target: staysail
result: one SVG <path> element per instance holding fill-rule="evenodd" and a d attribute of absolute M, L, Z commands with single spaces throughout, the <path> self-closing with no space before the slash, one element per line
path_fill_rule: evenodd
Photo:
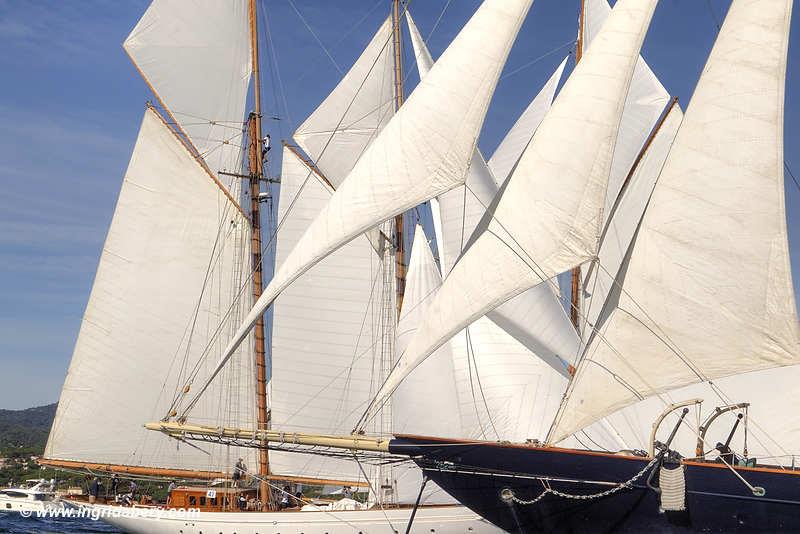
<path fill-rule="evenodd" d="M 296 130 L 293 137 L 298 144 L 311 158 L 336 189 L 342 183 L 366 148 L 394 115 L 394 44 L 392 38 L 392 18 L 388 17 L 384 22 L 360 56 L 335 88 L 305 121 Z"/>
<path fill-rule="evenodd" d="M 253 308 L 216 367 L 197 394 L 201 395 L 252 327 L 258 317 L 285 288 L 316 263 L 347 242 L 383 221 L 462 183 L 495 86 L 507 56 L 532 0 L 486 0 L 402 107 L 371 144 L 283 263 Z"/>
<path fill-rule="evenodd" d="M 533 99 L 508 132 L 493 153 L 487 163 L 499 187 L 503 184 L 511 174 L 512 169 L 519 159 L 545 115 L 550 109 L 569 57 L 568 55 L 562 61 L 538 93 Z"/>
<path fill-rule="evenodd" d="M 168 412 L 175 394 L 175 384 L 182 384 L 206 348 L 218 354 L 252 300 L 248 284 L 250 228 L 246 217 L 153 109 L 146 110 L 100 260 L 45 453 L 47 459 L 119 465 L 200 470 L 230 468 L 224 446 L 203 446 L 207 453 L 191 447 L 176 447 L 174 442 L 145 430 L 141 424 Z M 255 423 L 252 340 L 242 344 L 224 376 L 195 409 L 197 419 L 213 425 L 223 421 L 252 427 Z M 239 288 L 248 287 L 240 300 Z"/>
<path fill-rule="evenodd" d="M 392 409 L 393 431 L 400 433 L 462 437 L 464 433 L 464 427 L 461 422 L 452 349 L 445 344 L 435 353 L 394 392 Z M 396 353 L 400 355 L 419 327 L 430 296 L 436 292 L 441 284 L 442 278 L 422 227 L 417 224 L 407 273 L 404 306 L 397 326 Z M 431 405 L 436 405 L 436 410 L 432 412 Z"/>
<path fill-rule="evenodd" d="M 418 333 L 370 408 L 374 411 L 409 372 L 450 337 L 488 311 L 528 289 L 595 256 L 601 230 L 606 184 L 610 170 L 614 144 L 627 90 L 644 37 L 657 1 L 620 0 L 592 46 L 570 77 L 521 158 L 511 178 L 506 182 L 490 208 L 480 233 L 474 236 L 431 304 L 427 315 L 426 328 Z M 589 124 L 584 120 L 589 114 L 594 118 Z"/>
<path fill-rule="evenodd" d="M 241 149 L 245 104 L 251 72 L 251 50 L 247 0 L 233 0 L 222 2 L 215 0 L 194 0 L 190 7 L 182 0 L 154 0 L 122 45 L 143 77 L 167 111 L 177 122 L 213 173 L 223 170 L 236 173 L 241 171 Z M 220 176 L 236 199 L 239 189 L 239 179 Z"/>
<path fill-rule="evenodd" d="M 796 313 L 789 260 L 783 186 L 783 105 L 791 0 L 768 2 L 733 2 L 698 84 L 638 232 L 626 266 L 617 281 L 622 286 L 613 312 L 586 352 L 550 437 L 554 442 L 612 411 L 644 397 L 689 384 L 754 370 L 796 364 L 800 356 L 800 328 Z M 747 36 L 748 46 L 741 46 L 742 36 Z"/>
<path fill-rule="evenodd" d="M 580 318 L 582 326 L 580 330 L 585 340 L 590 333 L 606 300 L 625 253 L 643 213 L 646 201 L 657 177 L 680 122 L 678 116 L 680 108 L 672 112 L 668 123 L 659 128 L 659 138 L 652 141 L 651 146 L 645 146 L 652 132 L 670 101 L 669 94 L 641 55 L 637 61 L 626 100 L 615 148 L 604 208 L 604 229 L 599 256 L 602 267 L 583 265 L 581 275 L 582 288 Z M 582 29 L 582 43 L 587 50 L 612 10 L 606 0 L 586 0 Z M 646 184 L 638 184 L 636 188 L 648 190 L 643 202 L 635 203 L 628 200 L 624 207 L 618 205 L 624 184 L 633 184 L 635 180 Z M 644 147 L 649 153 L 647 169 L 636 169 L 636 176 L 632 176 L 631 172 Z M 655 154 L 661 154 L 660 162 L 655 159 Z"/>
<path fill-rule="evenodd" d="M 330 255 L 302 276 L 283 293 L 274 305 L 271 354 L 270 407 L 272 424 L 280 430 L 328 434 L 347 433 L 353 428 L 359 415 L 359 409 L 376 389 L 370 378 L 382 345 L 375 342 L 379 336 L 382 290 L 381 260 L 365 236 L 360 236 Z M 331 188 L 287 147 L 283 151 L 278 219 L 284 221 L 277 243 L 276 266 L 283 262 L 308 226 L 327 203 L 333 193 Z M 281 475 L 308 476 L 345 480 L 357 480 L 362 477 L 355 462 L 319 455 L 276 451 L 270 451 L 270 466 L 272 471 Z"/>
<path fill-rule="evenodd" d="M 559 372 L 566 376 L 578 353 L 579 340 L 557 297 L 550 286 L 542 286 L 523 293 L 489 313 L 489 318 Z M 499 181 L 476 147 L 471 160 L 465 183 L 440 195 L 432 206 L 443 274 L 449 272 L 499 189 L 498 181 L 504 182 L 506 175 Z M 508 170 L 516 163 L 551 104 L 566 62 L 566 58 L 550 78 L 503 140 L 493 156 L 500 171 L 508 164 Z M 433 66 L 433 60 L 412 18 L 407 14 L 408 23 L 421 80 Z"/>

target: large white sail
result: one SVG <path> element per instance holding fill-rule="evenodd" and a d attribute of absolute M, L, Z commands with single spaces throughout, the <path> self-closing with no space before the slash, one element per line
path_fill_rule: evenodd
<path fill-rule="evenodd" d="M 734 1 L 711 53 L 639 229 L 623 276 L 618 304 L 586 353 L 552 433 L 554 441 L 615 410 L 644 397 L 695 382 L 761 369 L 796 364 L 800 358 L 800 332 L 795 307 L 788 252 L 783 179 L 783 105 L 791 0 L 766 2 Z M 742 36 L 747 36 L 748 46 L 741 46 Z"/>
<path fill-rule="evenodd" d="M 213 172 L 224 170 L 240 173 L 245 105 L 251 70 L 251 53 L 247 0 L 154 0 L 125 41 L 123 46 L 150 87 L 167 110 L 175 119 Z M 239 180 L 220 176 L 235 198 L 239 190 Z"/>
<path fill-rule="evenodd" d="M 395 105 L 394 78 L 394 50 L 392 20 L 390 16 L 384 22 L 358 59 L 333 90 L 313 113 L 298 127 L 293 136 L 296 141 L 311 158 L 332 184 L 337 188 L 347 176 L 367 146 L 394 115 Z"/>
<path fill-rule="evenodd" d="M 602 314 L 606 304 L 613 309 L 614 302 L 608 303 L 609 296 L 614 293 L 615 281 L 641 221 L 651 195 L 684 117 L 677 102 L 668 112 L 647 149 L 638 162 L 625 191 L 621 197 L 613 215 L 607 224 L 598 256 L 598 263 L 586 269 L 588 275 L 584 285 L 584 316 L 586 327 L 582 333 L 586 341 L 607 317 Z"/>
<path fill-rule="evenodd" d="M 181 386 L 208 344 L 212 354 L 219 353 L 253 298 L 247 285 L 242 299 L 237 301 L 238 292 L 248 279 L 250 230 L 248 220 L 152 108 L 146 110 L 101 257 L 45 453 L 45 458 L 107 464 L 223 471 L 232 467 L 224 447 L 204 444 L 205 453 L 144 429 L 141 423 L 159 418 L 169 411 L 177 383 Z M 251 428 L 255 423 L 255 397 L 253 341 L 243 344 L 225 375 L 196 407 L 193 417 L 208 424 L 234 424 Z M 212 339 L 221 323 L 221 335 Z"/>
<path fill-rule="evenodd" d="M 541 286 L 527 291 L 489 313 L 489 318 L 504 329 L 559 372 L 566 376 L 570 365 L 578 355 L 579 339 L 551 286 Z M 499 189 L 496 178 L 476 147 L 471 160 L 465 184 L 440 195 L 433 211 L 443 274 L 449 272 Z M 503 140 L 493 156 L 502 173 L 507 164 L 509 169 L 516 163 L 551 104 L 566 61 L 561 64 Z M 433 60 L 412 18 L 407 14 L 411 37 L 421 80 L 433 66 Z"/>
<path fill-rule="evenodd" d="M 274 306 L 271 359 L 270 406 L 273 425 L 280 430 L 332 434 L 349 433 L 355 425 L 363 405 L 376 388 L 372 377 L 382 346 L 378 338 L 383 295 L 381 262 L 366 237 L 361 236 L 336 251 L 302 276 L 280 296 Z M 288 149 L 284 148 L 282 161 L 281 190 L 278 219 L 284 221 L 277 244 L 276 266 L 284 261 L 299 238 L 329 200 L 333 191 Z M 357 463 L 328 456 L 272 451 L 270 455 L 271 470 L 277 474 L 349 480 L 362 478 Z"/>
<path fill-rule="evenodd" d="M 669 94 L 641 56 L 637 61 L 627 97 L 619 129 L 606 196 L 604 212 L 605 230 L 599 256 L 603 269 L 586 266 L 582 268 L 582 309 L 580 315 L 584 339 L 589 335 L 606 300 L 625 253 L 643 212 L 645 204 L 628 202 L 624 209 L 614 209 L 626 179 L 648 182 L 642 188 L 651 190 L 661 168 L 666 151 L 662 151 L 660 146 L 653 146 L 652 154 L 662 154 L 661 162 L 654 161 L 654 155 L 648 156 L 650 173 L 639 171 L 634 178 L 630 172 L 649 137 L 670 100 Z M 606 0 L 587 0 L 582 28 L 583 32 L 582 41 L 587 50 L 612 10 Z M 664 128 L 656 145 L 665 145 L 667 151 L 680 123 L 673 114 L 670 124 Z M 666 138 L 670 131 L 673 137 Z M 649 197 L 649 190 L 645 199 Z"/>
<path fill-rule="evenodd" d="M 614 144 L 627 90 L 644 37 L 657 1 L 620 0 L 595 41 L 566 83 L 520 160 L 511 178 L 506 182 L 487 213 L 484 227 L 470 243 L 430 305 L 424 330 L 420 330 L 376 399 L 375 406 L 396 387 L 405 376 L 434 350 L 462 328 L 514 296 L 595 256 L 601 230 L 606 184 L 610 170 Z"/>
<path fill-rule="evenodd" d="M 221 369 L 238 344 L 251 329 L 258 317 L 285 288 L 312 266 L 347 242 L 378 224 L 462 183 L 493 92 L 509 51 L 532 0 L 486 0 L 454 40 L 428 75 L 420 83 L 404 105 L 371 144 L 283 263 L 246 319 L 216 368 Z M 207 382 L 212 381 L 216 373 L 212 373 Z"/>

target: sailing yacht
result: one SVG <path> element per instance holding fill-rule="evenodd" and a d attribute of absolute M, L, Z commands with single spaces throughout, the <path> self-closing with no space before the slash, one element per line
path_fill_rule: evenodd
<path fill-rule="evenodd" d="M 639 54 L 658 0 L 618 0 L 612 10 L 602 2 L 583 1 L 577 65 L 533 134 L 481 208 L 477 221 L 444 263 L 444 279 L 415 306 L 420 314 L 388 376 L 349 435 L 281 434 L 277 429 L 217 428 L 190 421 L 195 394 L 187 394 L 176 415 L 146 425 L 175 438 L 283 442 L 309 447 L 410 456 L 422 469 L 421 492 L 430 480 L 507 532 L 625 531 L 677 527 L 714 531 L 797 531 L 800 527 L 800 473 L 795 464 L 800 426 L 792 409 L 800 364 L 800 327 L 791 277 L 784 193 L 783 113 L 792 0 L 733 0 L 685 114 L 667 95 Z M 404 106 L 384 127 L 308 227 L 233 336 L 201 390 L 213 386 L 254 324 L 255 318 L 304 273 L 374 226 L 434 197 L 441 212 L 449 191 L 474 187 L 475 138 L 482 121 L 484 91 L 493 89 L 481 79 L 448 96 L 448 106 L 434 105 L 458 58 L 453 44 L 425 75 Z M 386 405 L 419 372 L 439 374 L 438 353 L 484 318 L 501 325 L 497 311 L 534 290 L 544 301 L 557 292 L 556 279 L 566 272 L 573 276 L 568 318 L 577 327 L 575 353 L 555 351 L 548 326 L 562 324 L 563 313 L 537 313 L 538 326 L 526 333 L 541 342 L 537 354 L 564 382 L 556 408 L 544 411 L 544 432 L 527 440 L 459 439 L 402 434 L 372 436 L 370 429 Z M 485 1 L 463 32 L 491 19 L 493 36 L 502 33 L 504 17 L 524 16 L 530 4 L 522 0 Z M 661 108 L 649 108 L 643 94 L 661 95 Z M 493 57 L 491 41 L 473 61 Z M 437 222 L 446 243 L 445 214 Z M 398 161 L 389 147 L 413 158 Z M 625 121 L 631 111 L 648 120 Z M 487 16 L 495 6 L 504 16 Z"/>
<path fill-rule="evenodd" d="M 401 23 L 406 21 L 416 48 L 425 45 L 406 8 L 398 3 L 347 74 L 282 147 L 278 232 L 264 239 L 261 234 L 261 209 L 271 196 L 261 188 L 276 181 L 266 172 L 266 136 L 262 133 L 256 2 L 205 1 L 189 14 L 180 1 L 154 0 L 123 45 L 158 102 L 147 106 L 117 203 L 42 464 L 64 469 L 121 475 L 133 479 L 192 480 L 201 482 L 178 488 L 170 498 L 202 509 L 186 518 L 154 513 L 149 503 L 138 516 L 106 504 L 80 505 L 95 508 L 104 520 L 130 532 L 346 532 L 417 531 L 493 533 L 499 530 L 432 483 L 419 493 L 422 472 L 409 460 L 402 463 L 380 451 L 366 458 L 296 448 L 290 439 L 196 443 L 148 432 L 141 425 L 155 417 L 186 419 L 221 428 L 280 428 L 284 436 L 311 431 L 324 434 L 349 432 L 392 368 L 401 341 L 418 328 L 420 305 L 431 289 L 432 251 L 418 230 L 407 276 L 403 216 L 372 225 L 306 273 L 298 273 L 272 312 L 270 369 L 267 373 L 263 312 L 252 317 L 252 329 L 240 336 L 237 329 L 262 293 L 263 253 L 275 245 L 275 264 L 286 268 L 313 220 L 324 211 L 371 149 L 409 105 L 412 122 L 433 109 L 449 114 L 426 119 L 431 126 L 467 114 L 467 129 L 456 135 L 475 160 L 476 183 L 495 192 L 499 187 L 487 165 L 506 165 L 521 152 L 549 107 L 565 66 L 563 61 L 500 146 L 503 156 L 487 162 L 473 149 L 490 97 L 531 1 L 508 10 L 500 1 L 486 2 L 445 53 L 450 60 L 426 61 L 426 80 L 404 104 L 400 55 Z M 368 430 L 386 436 L 394 431 L 437 432 L 468 438 L 484 434 L 478 422 L 494 409 L 494 430 L 517 440 L 528 434 L 528 409 L 539 404 L 536 392 L 504 375 L 488 354 L 506 354 L 525 373 L 545 376 L 555 364 L 560 382 L 567 366 L 552 347 L 551 363 L 532 357 L 529 318 L 521 311 L 537 305 L 533 292 L 474 329 L 474 336 L 438 356 L 448 370 L 432 382 L 425 372 L 406 382 Z M 369 493 L 366 503 L 306 497 L 298 509 L 276 511 L 287 487 L 357 488 Z M 439 390 L 441 403 L 472 410 L 462 419 L 445 412 L 435 416 L 416 398 Z M 489 388 L 478 410 L 467 386 L 479 369 Z M 254 468 L 241 477 L 255 481 L 259 489 L 231 487 L 237 459 Z M 419 157 L 402 151 L 392 157 L 396 166 L 407 160 L 426 165 L 424 145 L 417 146 Z M 526 402 L 505 410 L 507 386 L 519 390 Z M 239 496 L 262 504 L 259 511 L 238 511 Z M 574 333 L 564 336 L 556 329 L 549 344 L 573 343 Z M 432 129 L 429 134 L 447 140 L 448 131 Z M 555 298 L 545 305 L 564 314 Z M 245 114 L 251 86 L 253 111 Z"/>

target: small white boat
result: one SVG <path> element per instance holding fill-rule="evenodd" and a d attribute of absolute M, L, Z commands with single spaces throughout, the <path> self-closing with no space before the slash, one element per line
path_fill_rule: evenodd
<path fill-rule="evenodd" d="M 3 489 L 0 489 L 0 511 L 5 512 L 40 512 L 40 511 L 61 509 L 65 506 L 56 495 L 52 484 L 43 480 L 29 480 L 27 486 Z"/>

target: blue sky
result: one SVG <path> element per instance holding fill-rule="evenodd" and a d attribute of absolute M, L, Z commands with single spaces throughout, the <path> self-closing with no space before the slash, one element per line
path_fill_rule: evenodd
<path fill-rule="evenodd" d="M 4 77 L 0 89 L 0 375 L 0 408 L 20 408 L 57 401 L 125 168 L 135 140 L 145 101 L 151 97 L 120 45 L 148 5 L 146 0 L 86 0 L 76 1 L 0 0 L 0 70 Z M 296 8 L 333 57 L 331 61 L 287 0 L 265 0 L 262 4 L 269 21 L 280 82 L 270 52 L 264 51 L 266 113 L 283 117 L 269 123 L 274 138 L 286 137 L 340 79 L 336 67 L 346 71 L 388 12 L 389 0 L 293 0 Z M 490 110 L 479 145 L 490 155 L 501 137 L 564 56 L 575 36 L 579 0 L 536 0 L 512 53 Z M 702 68 L 729 0 L 661 0 L 642 52 L 669 91 L 678 96 L 685 107 Z M 795 12 L 789 54 L 785 131 L 785 155 L 798 180 L 800 177 L 800 33 Z M 428 42 L 437 57 L 480 3 L 476 0 L 452 0 Z M 800 192 L 787 176 L 788 218 L 796 287 L 800 276 Z M 424 36 L 429 34 L 448 0 L 413 0 L 410 8 Z"/>

